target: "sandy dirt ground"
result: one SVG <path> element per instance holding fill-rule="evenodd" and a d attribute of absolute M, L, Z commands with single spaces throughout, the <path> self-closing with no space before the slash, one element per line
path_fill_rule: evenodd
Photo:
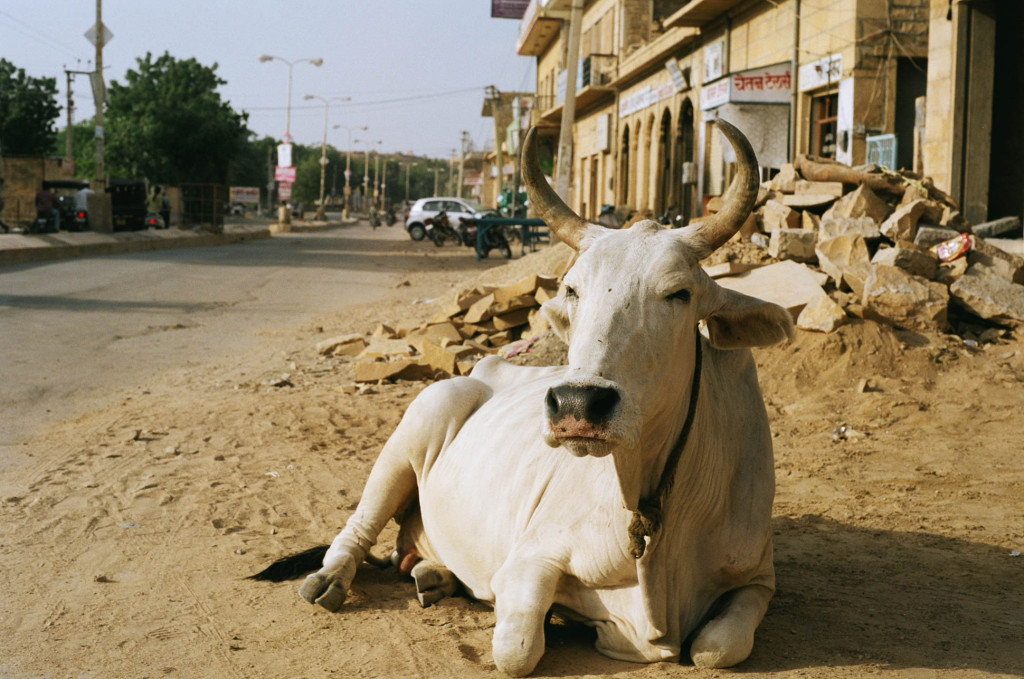
<path fill-rule="evenodd" d="M 331 540 L 352 511 L 377 452 L 424 383 L 398 382 L 353 393 L 351 361 L 317 356 L 315 344 L 331 335 L 372 331 L 379 322 L 410 326 L 433 315 L 436 302 L 464 283 L 445 261 L 472 256 L 468 251 L 401 241 L 394 248 L 423 254 L 423 269 L 399 278 L 389 303 L 347 310 L 265 338 L 276 359 L 242 355 L 223 363 L 169 371 L 144 390 L 124 393 L 118 406 L 52 427 L 24 445 L 30 464 L 3 474 L 0 523 L 0 677 L 409 677 L 467 679 L 499 676 L 490 655 L 493 612 L 481 603 L 455 597 L 421 610 L 411 581 L 390 570 L 362 566 L 342 613 L 331 614 L 303 602 L 296 593 L 298 582 L 275 584 L 246 579 L 274 559 Z M 555 620 L 548 630 L 548 650 L 534 674 L 549 677 L 878 677 L 891 678 L 1024 676 L 1024 474 L 1024 342 L 1020 333 L 974 349 L 952 336 L 925 335 L 858 321 L 829 336 L 799 331 L 795 342 L 755 352 L 774 433 L 778 487 L 774 521 L 778 588 L 748 661 L 732 671 L 703 671 L 686 664 L 634 665 L 599 656 L 588 628 Z M 541 254 L 487 272 L 495 282 L 509 282 L 551 263 Z M 392 524 L 374 551 L 387 555 L 396 533 Z M 835 442 L 833 432 L 843 424 L 854 431 Z"/>

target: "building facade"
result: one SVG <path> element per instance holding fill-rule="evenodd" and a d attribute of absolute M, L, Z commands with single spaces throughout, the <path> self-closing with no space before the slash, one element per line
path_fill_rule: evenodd
<path fill-rule="evenodd" d="M 708 198 L 722 194 L 731 178 L 733 159 L 729 146 L 714 132 L 713 121 L 721 117 L 741 127 L 755 148 L 765 179 L 798 154 L 812 154 L 856 165 L 872 160 L 889 166 L 928 171 L 922 103 L 929 88 L 929 33 L 941 0 L 775 0 L 589 0 L 583 5 L 577 78 L 570 205 L 584 216 L 595 219 L 602 205 L 622 206 L 645 216 L 680 213 L 688 220 L 702 215 Z M 541 154 L 554 154 L 564 105 L 570 0 L 532 0 L 521 22 L 517 52 L 537 59 L 537 101 L 532 122 L 541 129 Z"/>

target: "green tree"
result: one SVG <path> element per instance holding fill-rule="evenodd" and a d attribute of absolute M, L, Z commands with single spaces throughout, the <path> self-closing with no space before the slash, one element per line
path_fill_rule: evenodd
<path fill-rule="evenodd" d="M 0 140 L 5 154 L 42 156 L 53 152 L 55 135 L 55 120 L 59 117 L 60 108 L 57 102 L 56 78 L 33 78 L 7 60 L 0 58 Z"/>
<path fill-rule="evenodd" d="M 108 171 L 112 175 L 144 177 L 154 182 L 176 185 L 183 183 L 226 182 L 231 163 L 245 148 L 250 133 L 246 126 L 248 114 L 235 112 L 219 95 L 217 88 L 226 82 L 216 75 L 217 65 L 205 66 L 193 59 L 179 60 L 166 53 L 155 59 L 149 54 L 136 60 L 139 68 L 126 72 L 126 84 L 111 83 L 105 126 Z"/>

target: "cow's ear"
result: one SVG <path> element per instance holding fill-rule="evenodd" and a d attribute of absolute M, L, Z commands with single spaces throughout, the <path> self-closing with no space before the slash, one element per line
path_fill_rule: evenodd
<path fill-rule="evenodd" d="M 564 298 L 561 294 L 544 303 L 541 308 L 541 312 L 551 327 L 553 331 L 564 343 L 568 344 L 569 319 L 564 304 Z"/>
<path fill-rule="evenodd" d="M 721 349 L 733 349 L 745 347 L 769 346 L 794 337 L 794 326 L 792 317 L 787 311 L 778 305 L 714 285 L 712 297 L 712 310 L 704 316 L 712 345 Z"/>

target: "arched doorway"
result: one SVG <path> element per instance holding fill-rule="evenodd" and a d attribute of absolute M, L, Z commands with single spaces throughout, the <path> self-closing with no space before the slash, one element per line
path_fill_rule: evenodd
<path fill-rule="evenodd" d="M 631 182 L 630 163 L 631 159 L 630 146 L 630 129 L 628 124 L 624 126 L 622 137 L 620 142 L 619 167 L 618 171 L 617 186 L 618 204 L 630 205 L 630 190 Z"/>
<path fill-rule="evenodd" d="M 694 154 L 695 124 L 694 108 L 691 99 L 685 98 L 681 106 L 678 121 L 678 132 L 676 138 L 676 165 L 682 171 L 683 163 L 690 163 L 692 168 L 695 160 Z M 677 183 L 680 194 L 678 202 L 679 211 L 682 215 L 684 223 L 688 223 L 694 216 L 694 211 L 696 184 L 696 172 L 692 170 L 689 176 L 681 176 L 681 181 Z"/>
<path fill-rule="evenodd" d="M 659 128 L 656 158 L 657 166 L 657 191 L 654 204 L 655 215 L 659 215 L 666 211 L 676 203 L 673 190 L 675 185 L 671 149 L 671 113 L 667 107 L 663 112 Z"/>

